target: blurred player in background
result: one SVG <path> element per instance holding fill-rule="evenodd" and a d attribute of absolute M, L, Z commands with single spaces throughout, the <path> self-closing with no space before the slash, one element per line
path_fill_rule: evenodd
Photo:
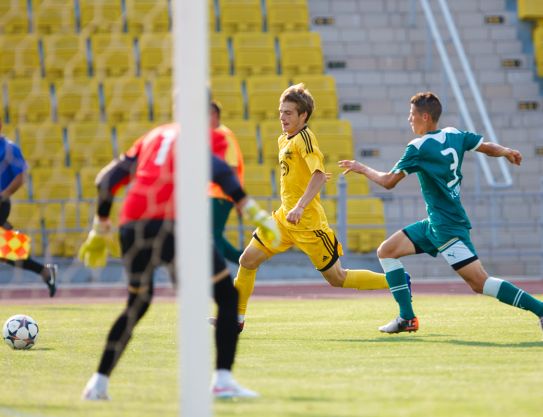
<path fill-rule="evenodd" d="M 240 264 L 235 284 L 240 296 L 238 311 L 239 330 L 243 329 L 248 300 L 253 292 L 257 269 L 264 262 L 273 256 L 296 246 L 308 256 L 315 267 L 332 286 L 362 290 L 383 289 L 388 287 L 384 274 L 365 270 L 349 270 L 343 268 L 339 259 L 343 254 L 342 247 L 329 225 L 323 207 L 320 202 L 320 191 L 327 179 L 323 163 L 323 155 L 320 150 L 314 133 L 306 126 L 314 108 L 314 102 L 310 93 L 302 83 L 290 87 L 283 92 L 280 98 L 279 108 L 280 120 L 283 132 L 278 139 L 281 174 L 280 184 L 281 206 L 272 216 L 281 233 L 281 243 L 275 249 L 260 228 L 255 231 L 252 239 L 240 258 Z"/>
<path fill-rule="evenodd" d="M 232 199 L 226 195 L 218 184 L 214 183 L 210 183 L 208 192 L 212 203 L 212 228 L 214 243 L 217 250 L 228 260 L 234 263 L 238 264 L 242 251 L 233 246 L 224 235 L 225 226 L 231 211 L 234 205 Z M 210 107 L 210 126 L 214 131 L 223 135 L 226 141 L 226 147 L 222 155 L 217 155 L 226 161 L 228 165 L 232 168 L 242 186 L 244 182 L 244 165 L 242 153 L 237 140 L 234 134 L 228 127 L 221 123 L 221 106 L 212 100 Z"/>
<path fill-rule="evenodd" d="M 112 326 L 97 371 L 88 382 L 81 397 L 87 400 L 109 400 L 108 390 L 109 378 L 131 337 L 134 328 L 150 306 L 153 295 L 153 272 L 160 265 L 165 265 L 175 286 L 174 231 L 175 210 L 174 201 L 174 177 L 175 141 L 179 133 L 178 124 L 169 124 L 155 128 L 138 139 L 126 153 L 106 166 L 97 176 L 98 198 L 93 228 L 80 250 L 79 256 L 88 267 L 104 266 L 112 236 L 112 227 L 109 216 L 115 193 L 123 185 L 131 183 L 122 208 L 119 231 L 123 261 L 128 277 L 128 303 Z M 236 314 L 238 296 L 223 258 L 215 249 L 213 257 L 213 296 L 219 308 L 215 336 L 217 351 L 216 369 L 213 380 L 212 390 L 214 397 L 254 397 L 259 395 L 237 384 L 231 373 L 238 338 Z M 266 212 L 260 209 L 254 200 L 248 198 L 226 163 L 213 156 L 212 169 L 212 179 L 219 184 L 248 218 L 261 226 L 269 240 L 277 239 L 278 231 Z"/>
<path fill-rule="evenodd" d="M 435 257 L 439 253 L 476 293 L 481 293 L 495 298 L 507 304 L 531 311 L 538 316 L 543 327 L 543 303 L 507 281 L 489 276 L 478 257 L 470 238 L 471 225 L 460 199 L 461 171 L 465 151 L 476 151 L 492 157 L 505 157 L 511 164 L 520 165 L 522 158 L 521 152 L 494 143 L 483 141 L 483 137 L 475 133 L 460 131 L 453 127 L 437 128 L 442 109 L 439 99 L 432 92 L 415 94 L 411 99 L 409 120 L 413 133 L 420 136 L 408 144 L 402 157 L 389 173 L 377 171 L 357 161 L 339 161 L 339 165 L 348 172 L 356 172 L 387 189 L 391 189 L 409 174 L 416 173 L 419 181 L 428 212 L 428 218 L 410 225 L 395 233 L 379 246 L 377 253 L 393 295 L 399 305 L 400 313 L 396 319 L 378 329 L 384 333 L 393 333 L 416 331 L 420 325 L 413 310 L 404 275 L 403 263 L 397 258 L 418 253 L 427 253 Z"/>
<path fill-rule="evenodd" d="M 19 147 L 1 134 L 2 127 L 2 123 L 0 120 L 0 226 L 4 229 L 12 231 L 13 227 L 8 220 L 11 209 L 11 203 L 10 199 L 13 194 L 23 186 L 28 168 L 25 160 Z M 48 288 L 49 296 L 52 297 L 56 294 L 56 279 L 58 270 L 58 266 L 54 264 L 48 264 L 44 265 L 29 257 L 27 259 L 14 261 L 0 258 L 0 261 L 25 270 L 31 271 L 41 276 Z"/>

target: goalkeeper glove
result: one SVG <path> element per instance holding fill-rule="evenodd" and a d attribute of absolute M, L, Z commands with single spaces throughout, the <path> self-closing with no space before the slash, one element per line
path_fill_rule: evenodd
<path fill-rule="evenodd" d="M 276 223 L 272 216 L 266 211 L 262 209 L 254 199 L 250 198 L 244 206 L 243 205 L 242 211 L 245 216 L 259 227 L 262 231 L 266 240 L 270 242 L 273 248 L 279 246 L 281 239 L 280 233 Z"/>
<path fill-rule="evenodd" d="M 105 221 L 100 221 L 98 217 L 94 217 L 93 226 L 86 239 L 79 250 L 78 257 L 87 267 L 94 268 L 104 267 L 106 265 L 107 261 L 108 252 L 111 252 L 113 256 L 119 256 L 118 251 L 118 247 L 113 240 L 111 233 L 111 224 L 109 220 Z"/>

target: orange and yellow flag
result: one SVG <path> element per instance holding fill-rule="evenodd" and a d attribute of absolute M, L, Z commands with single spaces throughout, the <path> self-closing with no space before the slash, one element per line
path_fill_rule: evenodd
<path fill-rule="evenodd" d="M 31 238 L 27 235 L 21 232 L 14 230 L 7 230 L 0 227 L 0 258 L 11 260 L 23 260 L 28 258 L 30 253 Z"/>

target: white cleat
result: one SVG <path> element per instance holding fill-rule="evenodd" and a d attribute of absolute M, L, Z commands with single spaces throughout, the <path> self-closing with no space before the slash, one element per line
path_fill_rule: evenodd
<path fill-rule="evenodd" d="M 257 392 L 251 390 L 241 386 L 236 381 L 232 379 L 227 384 L 221 385 L 217 384 L 213 385 L 212 389 L 212 393 L 214 397 L 218 399 L 239 398 L 256 398 L 260 396 Z"/>
<path fill-rule="evenodd" d="M 108 401 L 112 399 L 108 394 L 107 389 L 108 383 L 108 379 L 106 376 L 96 373 L 89 379 L 86 385 L 81 396 L 82 400 L 95 401 Z"/>

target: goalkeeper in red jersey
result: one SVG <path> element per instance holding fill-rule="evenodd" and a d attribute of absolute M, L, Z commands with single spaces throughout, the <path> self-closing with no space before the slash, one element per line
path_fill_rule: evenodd
<path fill-rule="evenodd" d="M 174 232 L 175 211 L 174 202 L 174 149 L 180 126 L 176 124 L 168 124 L 156 128 L 139 138 L 126 153 L 106 166 L 97 176 L 98 200 L 93 228 L 79 251 L 79 258 L 89 267 L 105 266 L 111 241 L 112 228 L 109 216 L 115 193 L 122 185 L 131 183 L 122 208 L 119 233 L 123 261 L 128 277 L 128 303 L 111 328 L 97 371 L 89 380 L 83 392 L 83 400 L 107 400 L 109 377 L 126 347 L 136 325 L 150 306 L 153 295 L 153 273 L 156 268 L 165 265 L 175 285 Z M 237 324 L 237 309 L 238 295 L 223 257 L 214 248 L 213 255 L 213 296 L 219 308 L 215 336 L 217 350 L 216 365 L 212 388 L 214 397 L 254 397 L 258 394 L 239 385 L 232 377 L 231 370 L 234 360 L 238 337 Z M 212 180 L 219 184 L 246 216 L 267 232 L 270 240 L 279 241 L 279 233 L 266 211 L 260 209 L 254 200 L 247 197 L 229 166 L 218 158 L 212 157 Z"/>

